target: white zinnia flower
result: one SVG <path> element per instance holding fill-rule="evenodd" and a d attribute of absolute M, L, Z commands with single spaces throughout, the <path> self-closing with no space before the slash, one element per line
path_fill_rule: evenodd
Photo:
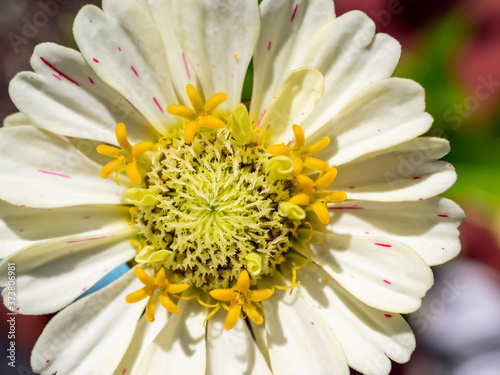
<path fill-rule="evenodd" d="M 459 253 L 458 227 L 464 216 L 459 206 L 438 196 L 452 185 L 457 177 L 451 165 L 438 160 L 450 151 L 447 140 L 419 136 L 429 130 L 433 119 L 425 111 L 423 88 L 411 80 L 390 78 L 400 56 L 400 45 L 388 35 L 375 33 L 375 25 L 363 12 L 350 12 L 336 19 L 331 0 L 264 0 L 259 8 L 256 0 L 103 0 L 103 9 L 86 5 L 75 19 L 74 34 L 81 52 L 46 43 L 36 47 L 31 62 L 34 72 L 22 72 L 11 81 L 10 95 L 21 112 L 8 118 L 0 134 L 1 166 L 0 179 L 1 219 L 0 284 L 7 285 L 8 264 L 15 264 L 18 313 L 45 314 L 61 310 L 45 328 L 31 355 L 33 370 L 42 374 L 141 374 L 168 373 L 346 374 L 349 366 L 366 374 L 389 374 L 391 361 L 407 362 L 416 344 L 412 331 L 401 315 L 417 310 L 433 279 L 430 267 L 447 261 Z M 133 269 L 110 285 L 73 303 L 76 299 L 112 269 L 130 260 Z M 248 110 L 240 101 L 247 68 L 252 58 L 254 69 L 253 96 Z"/>

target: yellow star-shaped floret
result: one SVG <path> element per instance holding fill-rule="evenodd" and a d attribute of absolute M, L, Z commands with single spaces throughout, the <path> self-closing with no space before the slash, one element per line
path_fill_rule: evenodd
<path fill-rule="evenodd" d="M 166 310 L 172 313 L 179 313 L 180 311 L 176 304 L 171 300 L 168 294 L 177 294 L 182 292 L 189 288 L 189 284 L 170 284 L 166 279 L 165 269 L 162 267 L 157 273 L 155 278 L 149 275 L 141 268 L 135 268 L 135 273 L 137 277 L 145 286 L 145 287 L 127 295 L 125 299 L 127 303 L 136 303 L 148 297 L 149 298 L 146 308 L 146 317 L 148 321 L 153 322 L 158 299 Z"/>
<path fill-rule="evenodd" d="M 337 169 L 329 166 L 329 164 L 324 161 L 311 156 L 325 149 L 330 144 L 330 139 L 325 137 L 308 147 L 304 147 L 305 141 L 305 134 L 299 125 L 293 125 L 293 130 L 295 137 L 295 141 L 292 147 L 288 146 L 283 143 L 270 146 L 265 151 L 274 156 L 285 156 L 290 158 L 293 163 L 293 170 L 291 174 L 296 180 L 302 190 L 302 193 L 297 194 L 290 199 L 289 203 L 298 206 L 309 206 L 324 226 L 330 223 L 330 215 L 327 208 L 326 202 L 341 202 L 348 198 L 344 192 L 324 192 L 333 182 L 337 175 Z M 301 172 L 306 168 L 320 172 L 320 176 L 314 181 L 308 176 Z M 311 195 L 315 193 L 318 199 L 311 204 Z"/>
<path fill-rule="evenodd" d="M 142 178 L 138 168 L 137 162 L 142 155 L 151 149 L 153 142 L 142 142 L 133 146 L 129 143 L 126 132 L 125 124 L 121 123 L 117 125 L 116 132 L 116 137 L 121 149 L 112 146 L 104 145 L 99 145 L 97 148 L 97 152 L 102 155 L 103 155 L 117 159 L 106 164 L 102 169 L 100 174 L 102 178 L 108 178 L 113 172 L 117 172 L 115 180 L 117 181 L 119 174 L 124 170 L 131 181 L 136 184 L 140 184 L 142 182 Z"/>
<path fill-rule="evenodd" d="M 236 324 L 240 317 L 241 310 L 256 324 L 260 325 L 263 323 L 262 308 L 260 302 L 269 298 L 273 293 L 273 289 L 268 289 L 250 290 L 250 280 L 249 273 L 245 270 L 239 274 L 236 286 L 234 288 L 226 289 L 215 289 L 210 291 L 210 295 L 217 300 L 226 302 L 230 302 L 229 307 L 225 307 L 228 311 L 224 326 L 226 330 L 232 329 Z M 254 303 L 260 305 L 260 311 L 255 307 Z"/>
<path fill-rule="evenodd" d="M 183 135 L 185 143 L 189 144 L 193 139 L 197 131 L 202 127 L 214 129 L 223 129 L 226 125 L 223 121 L 217 118 L 212 115 L 215 109 L 221 104 L 227 100 L 227 95 L 221 92 L 214 95 L 205 103 L 203 103 L 196 89 L 192 84 L 187 84 L 186 91 L 189 99 L 193 108 L 192 109 L 183 105 L 170 105 L 166 108 L 168 113 L 185 118 L 190 121 L 185 126 Z"/>

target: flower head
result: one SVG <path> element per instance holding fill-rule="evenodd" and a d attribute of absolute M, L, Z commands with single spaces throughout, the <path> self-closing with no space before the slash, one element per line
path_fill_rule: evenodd
<path fill-rule="evenodd" d="M 457 177 L 451 165 L 438 160 L 450 150 L 446 140 L 419 136 L 428 130 L 433 120 L 425 111 L 424 90 L 415 82 L 391 77 L 400 53 L 400 45 L 388 35 L 375 34 L 375 24 L 362 12 L 352 12 L 336 18 L 331 0 L 298 1 L 264 0 L 259 8 L 257 0 L 161 0 L 155 1 L 103 0 L 103 9 L 86 5 L 77 16 L 73 30 L 81 52 L 46 43 L 36 48 L 32 60 L 34 72 L 19 73 L 10 84 L 10 96 L 22 112 L 9 118 L 0 133 L 0 150 L 5 155 L 0 177 L 2 236 L 0 282 L 6 286 L 8 265 L 16 263 L 19 291 L 16 309 L 25 314 L 52 313 L 65 307 L 47 326 L 33 350 L 32 365 L 38 373 L 131 373 L 146 374 L 164 372 L 166 363 L 172 372 L 209 373 L 233 372 L 347 374 L 349 366 L 367 374 L 389 374 L 391 360 L 406 362 L 415 346 L 413 334 L 401 314 L 415 311 L 433 282 L 430 266 L 449 260 L 460 251 L 457 228 L 464 214 L 453 202 L 436 196 L 451 186 Z M 128 271 L 108 286 L 78 299 L 103 276 L 124 263 Z M 252 58 L 254 78 L 252 100 L 242 102 L 241 91 Z"/>

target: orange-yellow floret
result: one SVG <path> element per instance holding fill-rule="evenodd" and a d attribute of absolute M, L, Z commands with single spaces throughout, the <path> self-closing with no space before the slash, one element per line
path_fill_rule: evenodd
<path fill-rule="evenodd" d="M 295 137 L 295 142 L 291 147 L 283 143 L 269 146 L 265 151 L 274 156 L 285 156 L 291 159 L 293 163 L 293 168 L 291 176 L 295 178 L 302 191 L 291 198 L 289 203 L 295 204 L 299 206 L 306 206 L 310 205 L 310 209 L 315 213 L 319 220 L 323 225 L 327 225 L 330 221 L 330 216 L 326 204 L 328 202 L 339 202 L 348 198 L 344 192 L 324 192 L 333 182 L 337 175 L 337 169 L 332 167 L 327 162 L 311 156 L 318 153 L 327 147 L 331 141 L 327 136 L 305 148 L 305 134 L 299 125 L 293 125 L 293 130 Z M 320 172 L 319 176 L 315 181 L 307 175 L 302 173 L 304 168 Z M 314 193 L 314 199 L 311 197 Z"/>
<path fill-rule="evenodd" d="M 155 311 L 158 300 L 166 310 L 172 313 L 179 313 L 180 311 L 176 304 L 171 300 L 168 294 L 177 294 L 182 292 L 189 288 L 189 284 L 171 284 L 166 279 L 165 269 L 162 267 L 157 273 L 155 278 L 149 275 L 140 267 L 136 267 L 135 270 L 136 277 L 145 285 L 145 287 L 127 295 L 125 299 L 127 303 L 136 303 L 148 297 L 150 297 L 146 306 L 146 317 L 148 321 L 153 322 L 155 319 Z"/>
<path fill-rule="evenodd" d="M 273 289 L 268 289 L 250 290 L 250 280 L 249 273 L 244 269 L 239 276 L 235 287 L 228 289 L 215 289 L 209 292 L 214 299 L 225 302 L 230 302 L 230 306 L 226 308 L 228 312 L 225 322 L 224 327 L 227 331 L 231 329 L 236 325 L 240 317 L 241 309 L 256 325 L 261 325 L 264 320 L 262 314 L 262 307 L 260 302 L 269 298 L 273 293 Z M 255 304 L 259 305 L 259 309 L 257 308 Z"/>
<path fill-rule="evenodd" d="M 141 174 L 138 168 L 138 161 L 143 154 L 150 150 L 153 145 L 153 142 L 142 142 L 133 146 L 129 143 L 126 132 L 126 128 L 123 123 L 119 123 L 116 128 L 116 137 L 121 149 L 112 146 L 104 145 L 99 145 L 97 148 L 97 152 L 102 155 L 114 158 L 116 158 L 105 165 L 101 170 L 100 176 L 103 178 L 107 178 L 114 172 L 116 172 L 116 182 L 120 173 L 125 170 L 128 177 L 134 184 L 141 184 L 142 180 Z"/>
<path fill-rule="evenodd" d="M 166 108 L 168 113 L 185 118 L 190 121 L 184 126 L 184 134 L 183 136 L 185 143 L 190 144 L 198 130 L 203 127 L 214 129 L 223 129 L 226 125 L 223 121 L 217 118 L 212 115 L 216 108 L 221 104 L 227 100 L 227 95 L 221 92 L 214 95 L 204 104 L 196 89 L 192 84 L 188 84 L 186 88 L 187 94 L 192 106 L 192 109 L 186 106 L 180 105 L 170 105 Z"/>

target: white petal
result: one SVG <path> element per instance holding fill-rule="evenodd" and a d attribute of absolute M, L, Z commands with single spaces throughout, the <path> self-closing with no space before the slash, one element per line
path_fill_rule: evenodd
<path fill-rule="evenodd" d="M 3 126 L 4 128 L 8 127 L 12 127 L 22 125 L 34 125 L 34 123 L 30 120 L 22 112 L 18 112 L 7 116 L 4 120 Z"/>
<path fill-rule="evenodd" d="M 442 193 L 451 187 L 456 181 L 456 173 L 452 165 L 444 161 L 436 161 L 449 152 L 449 141 L 439 138 L 417 138 L 400 145 L 367 155 L 350 163 L 338 167 L 338 176 L 333 185 L 332 189 L 346 191 L 348 199 L 381 201 L 388 202 L 408 201 L 431 198 Z"/>
<path fill-rule="evenodd" d="M 271 371 L 268 367 L 264 358 L 253 338 L 244 320 L 240 319 L 234 328 L 228 331 L 224 330 L 225 311 L 220 311 L 208 321 L 207 338 L 207 375 L 232 374 L 248 374 L 271 375 Z"/>
<path fill-rule="evenodd" d="M 391 76 L 399 60 L 401 52 L 401 46 L 395 39 L 385 34 L 375 34 L 375 23 L 365 14 L 358 11 L 352 11 L 341 16 L 321 29 L 310 44 L 309 49 L 304 55 L 302 66 L 314 67 L 321 71 L 325 78 L 325 94 L 318 104 L 316 111 L 308 120 L 305 125 L 307 135 L 311 135 L 335 115 L 363 87 L 371 83 Z"/>
<path fill-rule="evenodd" d="M 433 119 L 425 110 L 425 93 L 423 87 L 411 80 L 395 78 L 375 82 L 362 89 L 329 121 L 312 137 L 311 141 L 327 136 L 334 140 L 330 146 L 317 156 L 335 165 L 344 164 L 368 153 L 390 147 L 412 139 L 426 132 L 432 124 Z"/>
<path fill-rule="evenodd" d="M 335 204 L 330 207 L 332 219 L 327 230 L 341 234 L 364 235 L 389 238 L 407 245 L 416 251 L 424 260 L 430 266 L 438 265 L 446 262 L 457 256 L 461 248 L 458 227 L 464 219 L 464 213 L 456 203 L 444 198 L 436 197 L 430 199 L 412 202 L 400 202 L 392 203 L 386 202 L 348 201 Z"/>
<path fill-rule="evenodd" d="M 272 135 L 271 143 L 277 140 L 287 142 L 293 140 L 294 136 L 292 130 L 292 125 L 295 124 L 301 125 L 312 112 L 324 91 L 324 82 L 322 74 L 315 69 L 304 68 L 290 72 L 281 89 L 265 108 L 255 126 L 262 129 L 271 131 Z"/>
<path fill-rule="evenodd" d="M 31 60 L 31 65 L 35 72 L 21 72 L 10 83 L 9 91 L 14 104 L 32 121 L 41 128 L 63 135 L 96 140 L 116 145 L 115 128 L 118 123 L 123 122 L 127 125 L 128 134 L 131 141 L 135 143 L 154 139 L 155 133 L 153 129 L 149 129 L 146 120 L 119 94 L 100 79 L 90 67 L 80 53 L 74 50 L 51 43 L 43 43 L 36 47 Z"/>
<path fill-rule="evenodd" d="M 312 268 L 306 267 L 298 272 L 298 279 L 301 283 L 300 290 L 300 296 L 317 313 L 334 332 L 345 352 L 350 367 L 368 375 L 374 375 L 389 374 L 391 367 L 390 361 L 386 356 L 399 363 L 403 363 L 409 360 L 411 354 L 415 348 L 415 339 L 410 327 L 401 315 L 378 310 L 368 306 L 355 298 L 333 280 L 327 283 L 323 282 L 329 279 L 329 275 L 318 266 Z"/>
<path fill-rule="evenodd" d="M 93 206 L 77 206 L 53 209 L 36 209 L 14 206 L 0 200 L 0 238 L 2 245 L 0 249 L 0 260 L 22 248 L 37 242 L 54 238 L 82 234 L 86 234 L 98 237 L 102 233 L 123 225 L 130 217 L 126 206 L 109 206 L 105 205 Z"/>
<path fill-rule="evenodd" d="M 253 65 L 254 69 L 254 82 L 250 116 L 253 121 L 258 119 L 265 106 L 279 90 L 288 72 L 308 65 L 301 64 L 306 51 L 313 37 L 322 27 L 335 18 L 333 1 L 327 0 L 301 0 L 297 1 L 283 0 L 265 0 L 260 4 L 261 14 L 261 32 L 254 55 Z"/>
<path fill-rule="evenodd" d="M 271 299 L 263 301 L 270 357 L 273 374 L 349 374 L 346 358 L 342 348 L 332 330 L 328 327 L 320 316 L 298 296 L 301 292 L 296 290 L 291 297 L 288 293 L 276 293 Z"/>
<path fill-rule="evenodd" d="M 145 4 L 141 4 L 149 13 L 151 18 L 155 20 L 157 26 L 161 34 L 165 47 L 173 84 L 180 104 L 191 106 L 186 91 L 186 85 L 190 83 L 194 85 L 201 93 L 203 91 L 197 77 L 195 71 L 189 62 L 180 45 L 175 34 L 174 27 L 174 18 L 172 12 L 172 6 L 173 0 L 141 0 Z"/>
<path fill-rule="evenodd" d="M 173 374 L 188 374 L 192 375 L 205 374 L 206 364 L 206 354 L 205 329 L 203 325 L 203 321 L 207 313 L 206 308 L 201 307 L 198 303 L 191 300 L 192 301 L 179 301 L 178 306 L 181 312 L 170 316 L 166 325 L 153 342 L 147 349 L 139 364 L 138 370 L 137 374 L 147 374 L 164 373 L 166 364 L 169 372 Z"/>
<path fill-rule="evenodd" d="M 149 16 L 135 0 L 104 0 L 103 5 L 103 11 L 96 7 L 89 5 L 82 8 L 75 19 L 74 30 L 75 39 L 83 55 L 89 64 L 102 79 L 119 92 L 134 105 L 159 132 L 163 134 L 169 126 L 177 122 L 176 118 L 166 113 L 166 106 L 178 103 L 170 78 L 168 63 L 160 33 Z"/>
<path fill-rule="evenodd" d="M 117 185 L 112 178 L 104 179 L 100 177 L 101 166 L 90 160 L 80 153 L 67 141 L 53 134 L 48 133 L 31 126 L 19 126 L 0 129 L 0 148 L 2 152 L 3 161 L 0 173 L 0 198 L 12 204 L 30 207 L 61 207 L 74 205 L 95 204 L 121 204 L 121 194 L 126 187 Z"/>
<path fill-rule="evenodd" d="M 134 335 L 127 350 L 123 356 L 121 362 L 116 368 L 115 373 L 117 375 L 130 374 L 137 374 L 137 370 L 140 360 L 148 347 L 153 341 L 164 327 L 167 321 L 168 312 L 164 309 L 162 305 L 158 303 L 156 309 L 154 322 L 149 322 L 144 314 L 141 319 L 140 319 L 135 331 Z"/>
<path fill-rule="evenodd" d="M 133 258 L 137 252 L 129 243 L 131 231 L 126 223 L 121 229 L 102 233 L 98 236 L 92 235 L 83 235 L 63 237 L 58 239 L 40 242 L 16 252 L 5 259 L 0 265 L 0 285 L 7 285 L 7 271 L 8 263 L 16 263 L 16 268 L 17 304 L 19 313 L 28 314 L 44 314 L 56 312 L 69 304 L 91 287 L 112 270 Z M 3 295 L 7 292 L 5 288 Z"/>
<path fill-rule="evenodd" d="M 324 241 L 319 244 L 314 244 L 321 239 L 322 234 L 318 232 L 309 245 L 313 261 L 321 266 L 336 280 L 354 296 L 370 306 L 378 309 L 402 313 L 409 313 L 418 309 L 421 304 L 421 300 L 433 284 L 433 275 L 428 265 L 419 257 L 415 251 L 403 244 L 387 238 L 341 235 L 327 232 Z"/>
<path fill-rule="evenodd" d="M 259 35 L 260 21 L 258 3 L 254 0 L 241 0 L 229 2 L 225 0 L 213 0 L 209 2 L 201 2 L 197 0 L 173 0 L 174 25 L 177 38 L 189 61 L 193 67 L 201 83 L 206 99 L 218 92 L 225 92 L 228 96 L 228 100 L 219 107 L 224 110 L 231 110 L 241 102 L 241 93 L 248 65 L 250 61 Z"/>
<path fill-rule="evenodd" d="M 146 300 L 133 304 L 126 304 L 125 296 L 143 286 L 135 276 L 131 269 L 126 275 L 100 290 L 74 303 L 55 316 L 44 329 L 33 350 L 31 358 L 31 364 L 34 371 L 43 375 L 61 374 L 84 375 L 103 375 L 112 374 L 126 349 L 133 335 L 136 324 L 145 307 Z"/>
<path fill-rule="evenodd" d="M 76 138 L 69 136 L 61 136 L 66 139 L 76 148 L 83 154 L 92 160 L 99 164 L 104 165 L 110 161 L 110 158 L 100 154 L 96 150 L 98 146 L 102 144 L 102 142 L 88 139 L 80 138 Z M 3 127 L 30 126 L 37 127 L 43 129 L 43 128 L 34 123 L 30 120 L 23 113 L 19 112 L 6 117 L 4 121 Z M 144 135 L 142 131 L 139 135 L 144 140 Z M 128 138 L 132 140 L 132 136 Z M 132 143 L 136 143 L 133 140 Z"/>

